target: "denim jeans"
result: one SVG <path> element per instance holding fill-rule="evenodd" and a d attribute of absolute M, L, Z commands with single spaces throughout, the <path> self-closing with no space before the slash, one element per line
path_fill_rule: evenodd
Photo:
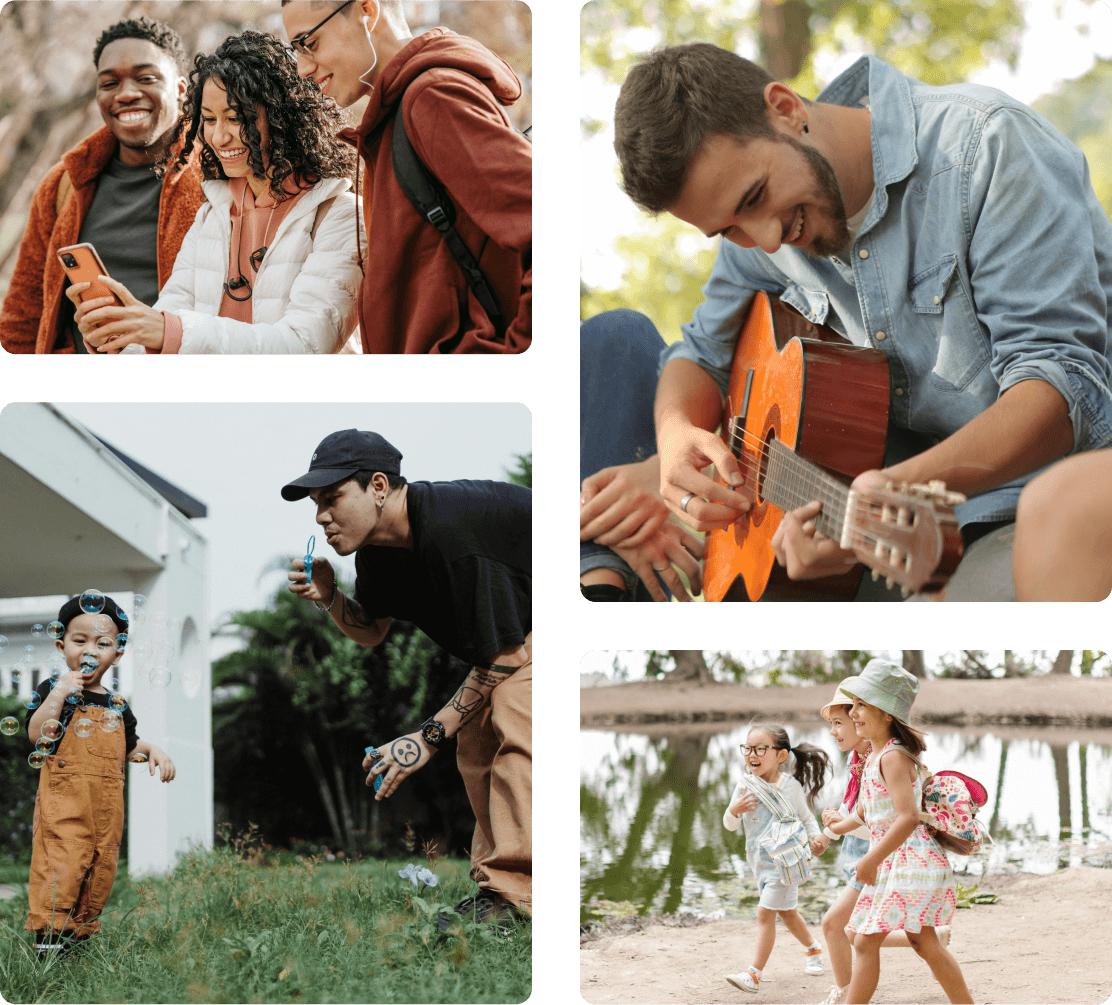
<path fill-rule="evenodd" d="M 580 454 L 581 480 L 606 467 L 645 460 L 656 453 L 653 407 L 660 354 L 665 344 L 651 321 L 637 311 L 620 309 L 602 313 L 581 324 Z M 613 569 L 624 577 L 630 599 L 652 602 L 650 593 L 630 566 L 611 549 L 585 541 L 581 545 L 581 573 L 597 568 Z"/>

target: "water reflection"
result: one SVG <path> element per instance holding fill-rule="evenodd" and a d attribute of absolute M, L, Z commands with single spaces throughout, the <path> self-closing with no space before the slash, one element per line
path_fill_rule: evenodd
<path fill-rule="evenodd" d="M 598 914 L 599 901 L 629 903 L 640 914 L 686 911 L 713 916 L 746 916 L 757 902 L 744 865 L 744 833 L 730 834 L 721 825 L 721 814 L 741 768 L 739 748 L 749 727 L 741 726 L 718 734 L 710 728 L 628 734 L 597 730 L 581 732 L 581 883 L 585 918 Z M 997 726 L 992 729 L 931 730 L 924 761 L 931 769 L 954 768 L 977 778 L 988 790 L 988 802 L 979 815 L 997 843 L 972 857 L 950 856 L 956 871 L 972 876 L 1017 871 L 1045 874 L 1073 864 L 1112 867 L 1112 736 L 1110 732 Z M 817 724 L 789 725 L 792 743 L 812 742 L 829 752 L 836 771 L 816 802 L 817 810 L 839 803 L 847 778 L 845 763 L 828 732 Z M 801 906 L 820 909 L 836 894 L 839 881 L 832 870 L 837 845 L 821 859 L 814 879 L 801 889 Z"/>

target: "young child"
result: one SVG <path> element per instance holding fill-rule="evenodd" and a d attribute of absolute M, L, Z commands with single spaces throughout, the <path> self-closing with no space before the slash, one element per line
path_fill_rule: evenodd
<path fill-rule="evenodd" d="M 844 835 L 837 862 L 838 868 L 846 880 L 847 886 L 823 916 L 822 927 L 836 983 L 822 1005 L 836 1005 L 844 1001 L 852 969 L 852 944 L 846 929 L 863 886 L 855 877 L 857 863 L 869 849 L 870 835 L 868 828 L 861 824 Z M 866 759 L 872 748 L 869 740 L 858 736 L 848 713 L 853 700 L 839 688 L 832 701 L 820 709 L 820 713 L 830 724 L 830 732 L 840 751 L 849 753 L 850 777 L 840 809 L 824 809 L 822 816 L 825 838 L 834 839 L 840 837 L 829 828 L 850 815 L 855 809 L 860 791 L 860 782 Z M 905 932 L 888 932 L 881 948 L 911 947 Z M 941 945 L 948 945 L 950 931 L 949 926 L 940 926 L 937 930 Z M 823 850 L 830 845 L 826 840 Z"/>
<path fill-rule="evenodd" d="M 774 945 L 776 916 L 780 916 L 787 928 L 805 946 L 805 973 L 813 975 L 823 974 L 822 949 L 812 938 L 805 922 L 796 909 L 798 901 L 798 884 L 783 883 L 772 857 L 761 845 L 761 839 L 777 821 L 768 806 L 751 791 L 748 780 L 752 775 L 775 788 L 795 812 L 810 839 L 812 852 L 821 853 L 820 829 L 808 804 L 822 787 L 830 762 L 825 752 L 809 743 L 792 747 L 786 729 L 776 724 L 758 724 L 751 728 L 742 749 L 746 773 L 736 787 L 723 817 L 723 825 L 733 832 L 744 822 L 748 866 L 757 880 L 760 900 L 757 911 L 759 935 L 753 964 L 742 973 L 726 975 L 730 984 L 744 991 L 757 993 L 762 972 Z M 790 754 L 795 756 L 794 774 L 780 774 Z"/>
<path fill-rule="evenodd" d="M 36 948 L 40 959 L 69 947 L 100 931 L 99 916 L 113 887 L 124 816 L 123 792 L 125 759 L 136 753 L 147 756 L 151 776 L 158 767 L 163 783 L 175 777 L 174 764 L 162 749 L 136 736 L 136 719 L 128 706 L 120 713 L 112 708 L 113 696 L 101 684 L 102 677 L 120 660 L 116 636 L 126 632 L 126 622 L 114 600 L 106 596 L 102 612 L 84 613 L 76 596 L 61 607 L 57 619 L 65 628 L 56 644 L 68 668 L 57 681 L 45 680 L 35 689 L 39 702 L 26 722 L 32 743 L 44 737 L 55 742 L 43 762 L 33 824 L 33 847 L 29 883 L 30 912 L 25 928 L 36 933 Z"/>
<path fill-rule="evenodd" d="M 832 832 L 846 834 L 855 828 L 863 815 L 873 841 L 856 865 L 856 880 L 864 884 L 848 927 L 854 934 L 856 956 L 845 1000 L 849 1003 L 868 1003 L 879 981 L 879 950 L 888 932 L 904 930 L 913 949 L 927 962 L 950 1002 L 973 1002 L 957 960 L 940 941 L 936 929 L 950 920 L 956 905 L 954 877 L 946 855 L 918 818 L 923 788 L 918 755 L 926 749 L 921 734 L 909 725 L 910 709 L 920 683 L 898 664 L 872 659 L 858 677 L 844 679 L 839 689 L 853 700 L 849 714 L 859 738 L 870 740 L 873 749 L 865 764 L 857 810 L 846 819 L 828 826 Z"/>

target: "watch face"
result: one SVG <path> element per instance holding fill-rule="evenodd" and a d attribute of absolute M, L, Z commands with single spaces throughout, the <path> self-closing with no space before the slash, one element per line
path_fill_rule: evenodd
<path fill-rule="evenodd" d="M 429 721 L 422 726 L 422 734 L 424 739 L 431 744 L 436 745 L 440 743 L 444 737 L 444 727 L 439 723 L 435 721 Z"/>

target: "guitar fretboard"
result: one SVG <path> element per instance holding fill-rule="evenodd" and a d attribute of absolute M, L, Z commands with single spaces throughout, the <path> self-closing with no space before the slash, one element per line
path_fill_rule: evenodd
<path fill-rule="evenodd" d="M 760 494 L 764 498 L 787 512 L 817 500 L 823 505 L 816 523 L 818 530 L 835 541 L 841 538 L 846 515 L 848 488 L 813 463 L 802 458 L 778 440 L 772 440 L 767 451 L 767 463 L 762 473 Z"/>

